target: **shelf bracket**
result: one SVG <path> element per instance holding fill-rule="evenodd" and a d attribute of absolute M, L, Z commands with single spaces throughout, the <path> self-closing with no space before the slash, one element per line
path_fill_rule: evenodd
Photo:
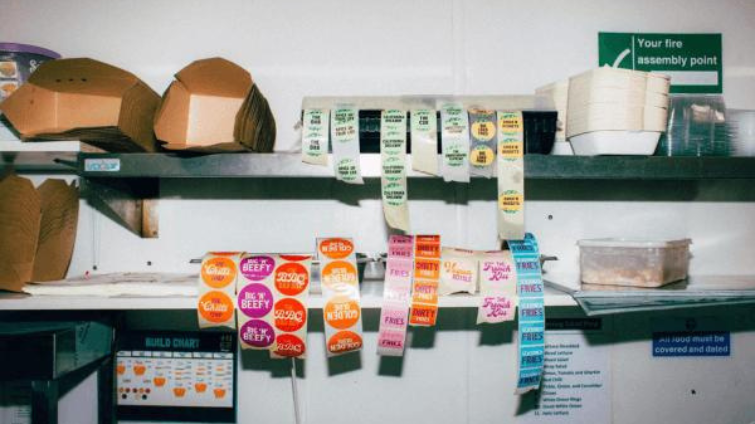
<path fill-rule="evenodd" d="M 154 178 L 146 178 L 142 179 L 134 178 L 127 179 L 111 178 L 82 178 L 82 193 L 89 204 L 135 234 L 143 238 L 157 238 L 159 233 L 158 214 L 159 180 Z"/>

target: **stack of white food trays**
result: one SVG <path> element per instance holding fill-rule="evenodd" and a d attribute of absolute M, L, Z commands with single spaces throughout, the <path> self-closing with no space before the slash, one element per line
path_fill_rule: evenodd
<path fill-rule="evenodd" d="M 567 137 L 571 142 L 575 155 L 653 155 L 660 136 L 666 129 L 668 111 L 670 78 L 661 74 L 606 67 L 602 67 L 570 78 L 568 94 Z"/>

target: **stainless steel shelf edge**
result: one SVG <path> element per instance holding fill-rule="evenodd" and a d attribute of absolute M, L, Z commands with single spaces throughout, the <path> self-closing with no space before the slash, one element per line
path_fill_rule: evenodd
<path fill-rule="evenodd" d="M 79 160 L 79 175 L 89 178 L 303 178 L 334 178 L 332 166 L 315 166 L 302 163 L 300 153 L 240 154 L 220 154 L 197 156 L 180 156 L 170 153 L 95 154 L 81 153 Z M 525 178 L 530 179 L 555 180 L 563 179 L 580 180 L 692 180 L 715 179 L 755 179 L 755 158 L 735 157 L 654 157 L 632 156 L 605 156 L 591 157 L 569 156 L 527 155 L 525 159 Z M 380 154 L 363 154 L 361 158 L 363 176 L 367 178 L 380 178 Z M 412 171 L 408 171 L 409 178 L 440 178 Z"/>

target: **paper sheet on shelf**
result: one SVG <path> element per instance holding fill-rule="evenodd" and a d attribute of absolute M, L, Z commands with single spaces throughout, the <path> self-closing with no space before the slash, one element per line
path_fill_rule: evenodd
<path fill-rule="evenodd" d="M 83 296 L 100 297 L 197 297 L 197 274 L 139 273 L 112 273 L 110 274 L 102 274 L 57 281 L 27 284 L 24 288 L 24 292 L 36 296 L 64 296 L 79 297 Z"/>

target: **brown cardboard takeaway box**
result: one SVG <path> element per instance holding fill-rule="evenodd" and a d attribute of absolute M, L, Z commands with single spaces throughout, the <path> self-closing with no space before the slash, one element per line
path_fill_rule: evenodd
<path fill-rule="evenodd" d="M 78 217 L 79 198 L 77 189 L 72 185 L 68 185 L 62 180 L 53 179 L 47 180 L 36 190 L 30 180 L 12 174 L 0 180 L 0 250 L 0 290 L 21 291 L 26 283 L 34 281 L 51 281 L 65 278 L 73 253 Z"/>
<path fill-rule="evenodd" d="M 0 105 L 0 109 L 25 140 L 76 139 L 109 151 L 124 152 L 155 151 L 156 144 L 152 128 L 152 121 L 160 99 L 159 95 L 133 74 L 113 66 L 90 59 L 82 58 L 50 61 L 43 64 L 30 76 L 29 80 Z"/>
<path fill-rule="evenodd" d="M 210 58 L 193 62 L 175 75 L 176 79 L 166 91 L 154 121 L 154 131 L 159 140 L 168 143 L 162 147 L 172 150 L 185 150 L 211 152 L 246 151 L 269 152 L 273 149 L 276 130 L 274 118 L 267 102 L 247 71 L 230 61 L 220 58 Z"/>

